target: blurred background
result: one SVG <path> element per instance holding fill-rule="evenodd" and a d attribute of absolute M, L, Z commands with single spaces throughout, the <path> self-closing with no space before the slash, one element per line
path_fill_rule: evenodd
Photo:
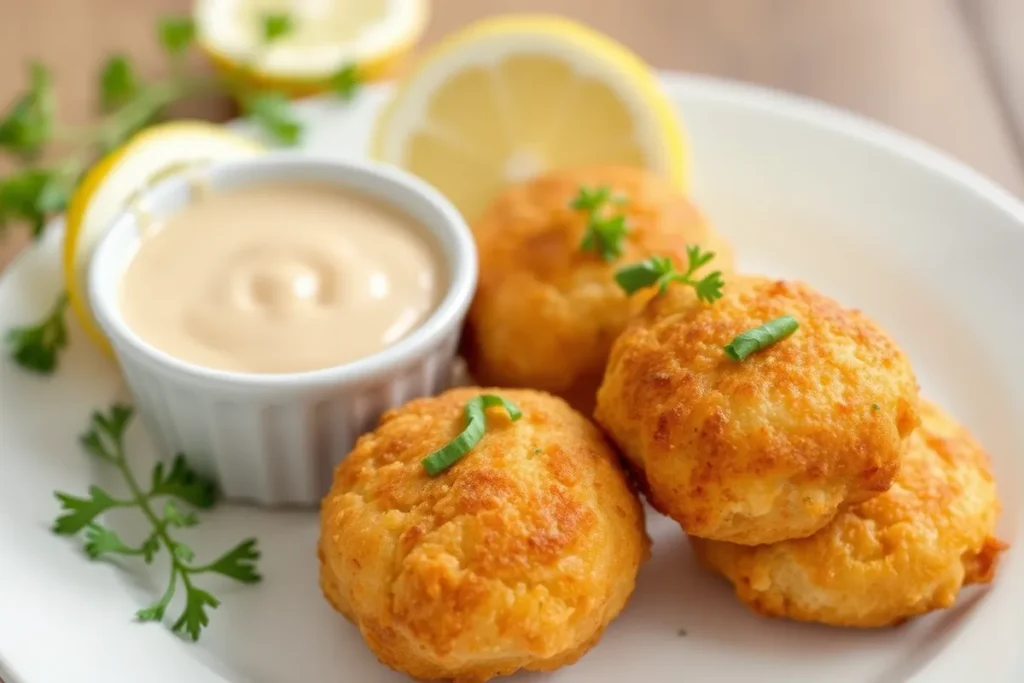
<path fill-rule="evenodd" d="M 507 12 L 544 11 L 577 18 L 625 43 L 654 66 L 752 82 L 816 98 L 866 115 L 927 141 L 961 159 L 1019 195 L 1024 195 L 1024 47 L 1018 33 L 1024 25 L 1024 0 L 434 0 L 428 32 L 418 48 L 420 52 L 451 31 L 483 16 Z M 4 8 L 0 26 L 0 104 L 7 105 L 24 87 L 26 61 L 37 58 L 54 70 L 61 118 L 72 123 L 87 123 L 95 110 L 95 74 L 112 51 L 130 54 L 142 72 L 156 75 L 167 66 L 152 33 L 157 18 L 171 13 L 188 14 L 192 0 L 1 0 Z M 27 242 L 21 231 L 10 231 L 0 242 L 0 268 Z M 223 120 L 233 114 L 229 101 L 209 101 L 190 113 Z"/>

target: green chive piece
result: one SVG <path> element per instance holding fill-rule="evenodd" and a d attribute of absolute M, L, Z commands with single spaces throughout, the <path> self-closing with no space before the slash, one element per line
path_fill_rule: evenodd
<path fill-rule="evenodd" d="M 791 335 L 798 328 L 799 324 L 795 318 L 789 315 L 785 315 L 739 334 L 728 344 L 724 348 L 725 354 L 734 361 L 740 361 L 752 354 L 776 343 Z"/>
<path fill-rule="evenodd" d="M 446 445 L 425 457 L 421 462 L 428 475 L 432 477 L 439 475 L 453 465 L 470 451 L 484 436 L 486 429 L 486 408 L 501 407 L 507 412 L 510 420 L 514 422 L 522 417 L 522 413 L 516 405 L 497 395 L 483 394 L 468 401 L 465 407 L 466 427 L 458 436 Z"/>

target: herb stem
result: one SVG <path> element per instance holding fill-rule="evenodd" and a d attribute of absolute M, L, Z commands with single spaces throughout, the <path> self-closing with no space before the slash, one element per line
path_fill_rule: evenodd
<path fill-rule="evenodd" d="M 180 100 L 221 91 L 227 82 L 215 76 L 190 76 L 182 72 L 176 72 L 172 77 L 143 87 L 129 102 L 90 125 L 58 128 L 55 132 L 55 138 L 79 148 L 72 156 L 74 168 L 83 168 L 88 162 L 89 154 L 96 145 L 109 141 L 118 141 L 124 138 L 125 134 L 141 128 L 162 109 Z"/>
<path fill-rule="evenodd" d="M 167 532 L 165 523 L 154 512 L 150 504 L 150 496 L 142 490 L 137 481 L 127 462 L 123 446 L 123 437 L 119 436 L 115 441 L 115 451 L 114 464 L 122 473 L 136 505 L 153 526 L 153 534 L 166 548 L 170 556 L 172 564 L 169 582 L 171 586 L 168 590 L 172 592 L 176 574 L 180 574 L 187 585 L 189 585 L 185 577 L 190 568 L 181 561 L 175 552 L 175 544 Z"/>
<path fill-rule="evenodd" d="M 93 125 L 77 125 L 75 126 L 61 125 L 54 128 L 53 136 L 54 141 L 76 145 L 80 145 L 91 139 L 97 126 Z"/>
<path fill-rule="evenodd" d="M 175 564 L 172 564 L 171 571 L 168 581 L 167 587 L 157 603 L 154 604 L 161 606 L 160 609 L 165 609 L 172 599 L 176 589 L 177 576 L 180 572 Z"/>
<path fill-rule="evenodd" d="M 141 556 L 145 554 L 145 550 L 141 547 L 136 548 L 125 548 L 120 550 L 119 553 L 120 555 L 129 556 Z"/>
<path fill-rule="evenodd" d="M 212 570 L 217 563 L 216 561 L 203 565 L 197 566 L 188 566 L 182 565 L 182 569 L 187 572 L 191 573 L 196 574 L 204 573 Z"/>
<path fill-rule="evenodd" d="M 127 508 L 134 507 L 136 504 L 135 500 L 124 500 L 114 499 L 112 503 L 109 507 L 109 509 L 122 508 Z"/>
<path fill-rule="evenodd" d="M 190 569 L 187 566 L 180 564 L 176 557 L 174 557 L 175 566 L 177 567 L 179 575 L 186 590 L 186 594 L 190 593 L 194 587 L 189 576 Z"/>

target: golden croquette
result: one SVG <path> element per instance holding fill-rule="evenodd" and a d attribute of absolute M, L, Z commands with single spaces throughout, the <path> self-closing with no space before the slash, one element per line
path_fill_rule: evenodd
<path fill-rule="evenodd" d="M 546 671 L 574 662 L 593 646 L 633 593 L 637 572 L 649 552 L 642 507 L 613 451 L 593 424 L 556 397 L 530 390 L 459 388 L 435 397 L 416 400 L 383 416 L 376 430 L 360 438 L 351 454 L 337 467 L 332 489 L 323 502 L 319 550 L 322 590 L 331 604 L 357 625 L 370 648 L 384 664 L 420 679 L 453 679 L 461 683 L 475 683 L 522 669 Z M 488 410 L 486 435 L 463 459 L 433 479 L 426 474 L 420 460 L 455 437 L 465 426 L 463 409 L 468 400 L 484 393 L 498 394 L 519 406 L 523 416 L 513 423 L 501 409 Z"/>
<path fill-rule="evenodd" d="M 507 189 L 476 222 L 473 230 L 479 254 L 479 283 L 468 317 L 463 349 L 473 375 L 480 383 L 536 388 L 559 395 L 589 416 L 611 346 L 631 315 L 641 307 L 646 294 L 627 297 L 613 279 L 617 268 L 658 254 L 671 258 L 680 269 L 687 264 L 686 244 L 696 243 L 717 253 L 705 269 L 729 272 L 732 268 L 731 250 L 682 192 L 646 170 L 611 166 L 556 172 Z M 603 186 L 626 200 L 612 208 L 624 214 L 630 228 L 621 257 L 611 263 L 598 254 L 580 249 L 587 222 L 586 214 L 569 206 L 581 188 L 595 188 Z"/>
<path fill-rule="evenodd" d="M 807 536 L 824 527 L 844 505 L 860 502 L 887 490 L 896 474 L 907 437 L 917 426 L 917 384 L 907 357 L 882 329 L 862 313 L 844 307 L 802 283 L 736 276 L 726 280 L 723 298 L 712 304 L 699 303 L 689 287 L 673 285 L 649 304 L 615 343 L 598 397 L 595 417 L 622 449 L 654 507 L 678 521 L 689 535 L 751 545 Z M 731 360 L 722 350 L 737 334 L 784 315 L 793 315 L 800 327 L 793 335 L 740 361 Z"/>
<path fill-rule="evenodd" d="M 922 400 L 922 426 L 912 434 L 897 479 L 888 492 L 842 511 L 826 528 L 807 538 L 754 547 L 697 539 L 691 541 L 698 558 L 731 581 L 740 600 L 762 615 L 853 627 L 878 627 L 897 624 L 908 618 L 952 605 L 962 585 L 992 581 L 1000 551 L 1007 547 L 994 536 L 999 507 L 994 480 L 990 472 L 987 455 L 967 431 L 934 406 Z"/>

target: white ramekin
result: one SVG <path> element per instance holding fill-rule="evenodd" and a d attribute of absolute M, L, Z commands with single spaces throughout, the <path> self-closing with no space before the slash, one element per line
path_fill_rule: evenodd
<path fill-rule="evenodd" d="M 89 296 L 97 319 L 112 344 L 139 413 L 165 459 L 183 452 L 196 469 L 217 480 L 226 497 L 270 506 L 318 504 L 330 485 L 334 466 L 347 454 L 360 434 L 372 428 L 382 412 L 416 397 L 434 394 L 446 387 L 462 324 L 476 284 L 477 260 L 472 235 L 457 210 L 437 190 L 406 172 L 381 164 L 321 160 L 275 151 L 257 158 L 212 165 L 200 171 L 203 184 L 215 190 L 277 180 L 306 180 L 326 182 L 385 201 L 417 219 L 435 238 L 446 261 L 449 289 L 438 307 L 424 324 L 398 343 L 372 356 L 348 364 L 310 372 L 283 374 L 247 374 L 210 369 L 176 359 L 143 341 L 124 321 L 118 299 L 123 273 L 140 246 L 137 211 L 122 212 L 95 250 L 89 273 Z M 189 202 L 196 180 L 179 176 L 164 181 L 143 194 L 136 206 L 157 220 Z M 182 278 L 188 278 L 189 263 L 182 263 Z"/>

